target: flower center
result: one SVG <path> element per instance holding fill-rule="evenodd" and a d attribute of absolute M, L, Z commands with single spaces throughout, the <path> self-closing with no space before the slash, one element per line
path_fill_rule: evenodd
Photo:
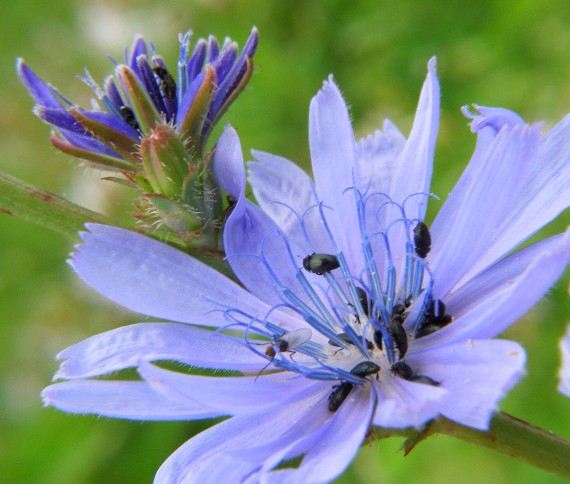
<path fill-rule="evenodd" d="M 350 266 L 342 250 L 338 248 L 320 202 L 308 210 L 318 210 L 322 226 L 336 249 L 336 253 L 314 252 L 302 258 L 302 269 L 285 235 L 280 234 L 288 250 L 300 291 L 293 291 L 279 280 L 267 258 L 261 257 L 279 291 L 283 304 L 276 305 L 274 309 L 288 308 L 300 316 L 311 327 L 288 331 L 270 322 L 270 315 L 263 321 L 249 321 L 244 340 L 250 348 L 279 369 L 293 371 L 309 378 L 337 382 L 331 388 L 328 404 L 330 412 L 337 411 L 355 386 L 394 377 L 422 384 L 439 385 L 437 381 L 411 367 L 405 360 L 409 345 L 414 340 L 435 332 L 452 321 L 443 303 L 433 295 L 433 279 L 426 260 L 431 248 L 431 236 L 427 225 L 421 221 L 406 217 L 404 207 L 389 200 L 375 207 L 376 213 L 385 208 L 396 209 L 400 216 L 393 218 L 384 231 L 372 232 L 368 230 L 365 218 L 367 201 L 372 197 L 362 198 L 355 189 L 356 195 L 360 235 L 364 267 L 358 274 Z M 254 332 L 269 339 L 264 352 L 258 348 L 259 344 L 248 337 Z M 396 241 L 403 250 L 395 251 L 392 246 Z M 303 223 L 306 213 L 297 218 Z M 303 227 L 304 233 L 309 235 L 309 230 Z"/>

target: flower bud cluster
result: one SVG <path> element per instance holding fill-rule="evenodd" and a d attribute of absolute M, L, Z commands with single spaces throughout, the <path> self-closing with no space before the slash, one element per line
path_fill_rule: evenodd
<path fill-rule="evenodd" d="M 191 32 L 179 36 L 180 50 L 176 79 L 167 68 L 163 59 L 155 53 L 154 46 L 139 36 L 125 55 L 123 63 L 116 62 L 115 72 L 100 87 L 87 72 L 82 80 L 93 89 L 96 97 L 90 109 L 83 109 L 64 98 L 55 88 L 44 82 L 20 59 L 17 67 L 20 78 L 36 102 L 34 114 L 54 128 L 50 140 L 56 148 L 83 161 L 90 166 L 114 172 L 108 179 L 135 187 L 140 194 L 135 217 L 146 225 L 167 232 L 174 232 L 190 246 L 216 246 L 222 207 L 219 191 L 213 179 L 207 142 L 213 128 L 250 79 L 253 69 L 252 59 L 258 43 L 258 33 L 254 27 L 240 55 L 237 44 L 228 39 L 220 46 L 216 38 L 198 39 L 190 55 Z"/>

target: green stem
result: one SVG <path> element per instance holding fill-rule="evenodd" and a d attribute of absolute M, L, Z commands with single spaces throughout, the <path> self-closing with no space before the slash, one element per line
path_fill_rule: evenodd
<path fill-rule="evenodd" d="M 54 194 L 30 185 L 20 180 L 5 174 L 0 174 L 0 213 L 17 216 L 27 221 L 38 224 L 44 227 L 58 232 L 76 239 L 79 231 L 84 230 L 84 223 L 91 222 L 113 225 L 119 225 L 116 221 L 68 201 Z"/>
<path fill-rule="evenodd" d="M 440 433 L 492 449 L 526 463 L 566 479 L 570 479 L 570 442 L 556 435 L 502 412 L 494 414 L 489 431 L 481 431 L 457 423 L 443 417 L 440 417 L 429 423 L 419 431 L 412 429 L 374 429 L 367 442 L 392 436 L 403 436 L 408 437 L 403 446 L 405 454 L 409 453 L 417 444 L 429 436 Z"/>
<path fill-rule="evenodd" d="M 448 435 L 492 449 L 564 478 L 570 479 L 570 443 L 551 432 L 546 431 L 502 412 L 494 415 L 488 432 L 479 431 L 456 423 L 446 419 L 441 419 L 438 430 L 442 433 Z"/>
<path fill-rule="evenodd" d="M 0 173 L 0 213 L 16 216 L 72 238 L 78 241 L 78 232 L 85 230 L 84 225 L 89 222 L 117 226 L 139 232 L 168 244 L 187 253 L 229 277 L 236 280 L 227 262 L 223 260 L 224 254 L 219 250 L 203 248 L 189 248 L 183 240 L 172 236 L 167 240 L 161 240 L 153 231 L 143 231 L 121 224 L 115 220 L 82 207 L 54 194 L 28 184 L 20 180 L 5 174 Z"/>

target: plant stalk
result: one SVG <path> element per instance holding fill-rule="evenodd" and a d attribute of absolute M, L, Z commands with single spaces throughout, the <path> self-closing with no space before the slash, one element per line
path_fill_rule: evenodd
<path fill-rule="evenodd" d="M 540 428 L 502 412 L 494 413 L 489 431 L 483 431 L 462 425 L 443 417 L 439 417 L 419 430 L 415 429 L 396 429 L 374 428 L 365 443 L 393 436 L 403 436 L 407 438 L 403 445 L 405 456 L 419 443 L 431 435 L 442 434 L 450 436 L 491 449 L 566 479 L 570 479 L 570 442 L 553 433 Z"/>

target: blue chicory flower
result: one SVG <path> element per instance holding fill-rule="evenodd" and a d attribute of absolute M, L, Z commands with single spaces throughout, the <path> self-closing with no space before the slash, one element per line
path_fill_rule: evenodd
<path fill-rule="evenodd" d="M 259 206 L 245 198 L 245 174 L 240 142 L 233 128 L 227 128 L 217 146 L 214 162 L 218 183 L 237 200 L 224 229 L 224 244 L 228 262 L 245 288 L 185 254 L 149 238 L 117 228 L 90 224 L 70 263 L 82 279 L 105 296 L 131 310 L 171 322 L 135 324 L 94 336 L 61 352 L 57 383 L 43 390 L 44 403 L 65 411 L 139 420 L 166 420 L 232 417 L 187 441 L 159 469 L 155 482 L 327 482 L 338 476 L 354 458 L 371 425 L 396 428 L 419 427 L 440 415 L 476 429 L 487 429 L 498 402 L 524 373 L 525 352 L 517 343 L 493 338 L 523 315 L 559 277 L 570 258 L 570 230 L 509 255 L 515 248 L 563 210 L 569 202 L 570 116 L 546 134 L 505 109 L 478 107 L 469 116 L 478 139 L 473 158 L 429 229 L 424 223 L 439 114 L 439 87 L 432 59 L 410 135 L 407 141 L 392 123 L 364 139 L 355 141 L 346 105 L 335 83 L 330 78 L 310 104 L 309 137 L 315 181 L 289 160 L 255 151 L 248 177 Z M 199 376 L 165 369 L 152 363 L 167 360 L 195 367 L 243 372 L 243 376 Z M 98 377 L 135 366 L 141 381 L 105 381 Z M 283 461 L 303 455 L 298 468 L 278 467 Z"/>
<path fill-rule="evenodd" d="M 568 325 L 566 333 L 560 343 L 560 347 L 562 356 L 562 365 L 560 371 L 560 382 L 558 388 L 560 392 L 569 397 L 570 397 L 570 325 Z"/>
<path fill-rule="evenodd" d="M 116 62 L 115 75 L 107 77 L 102 88 L 92 79 L 88 72 L 81 79 L 96 93 L 90 109 L 84 110 L 65 98 L 53 87 L 43 81 L 20 58 L 16 64 L 19 77 L 36 102 L 35 114 L 55 129 L 60 136 L 52 136 L 51 141 L 58 149 L 98 166 L 119 171 L 136 172 L 140 161 L 136 147 L 144 136 L 158 123 L 166 123 L 175 127 L 181 139 L 199 155 L 203 150 L 211 130 L 249 80 L 253 68 L 252 59 L 258 43 L 258 31 L 254 28 L 239 56 L 237 44 L 227 38 L 220 49 L 217 38 L 198 39 L 190 56 L 191 31 L 179 36 L 180 52 L 177 68 L 177 80 L 170 74 L 162 57 L 155 53 L 153 43 L 148 43 L 139 35 L 125 52 L 123 64 Z"/>

